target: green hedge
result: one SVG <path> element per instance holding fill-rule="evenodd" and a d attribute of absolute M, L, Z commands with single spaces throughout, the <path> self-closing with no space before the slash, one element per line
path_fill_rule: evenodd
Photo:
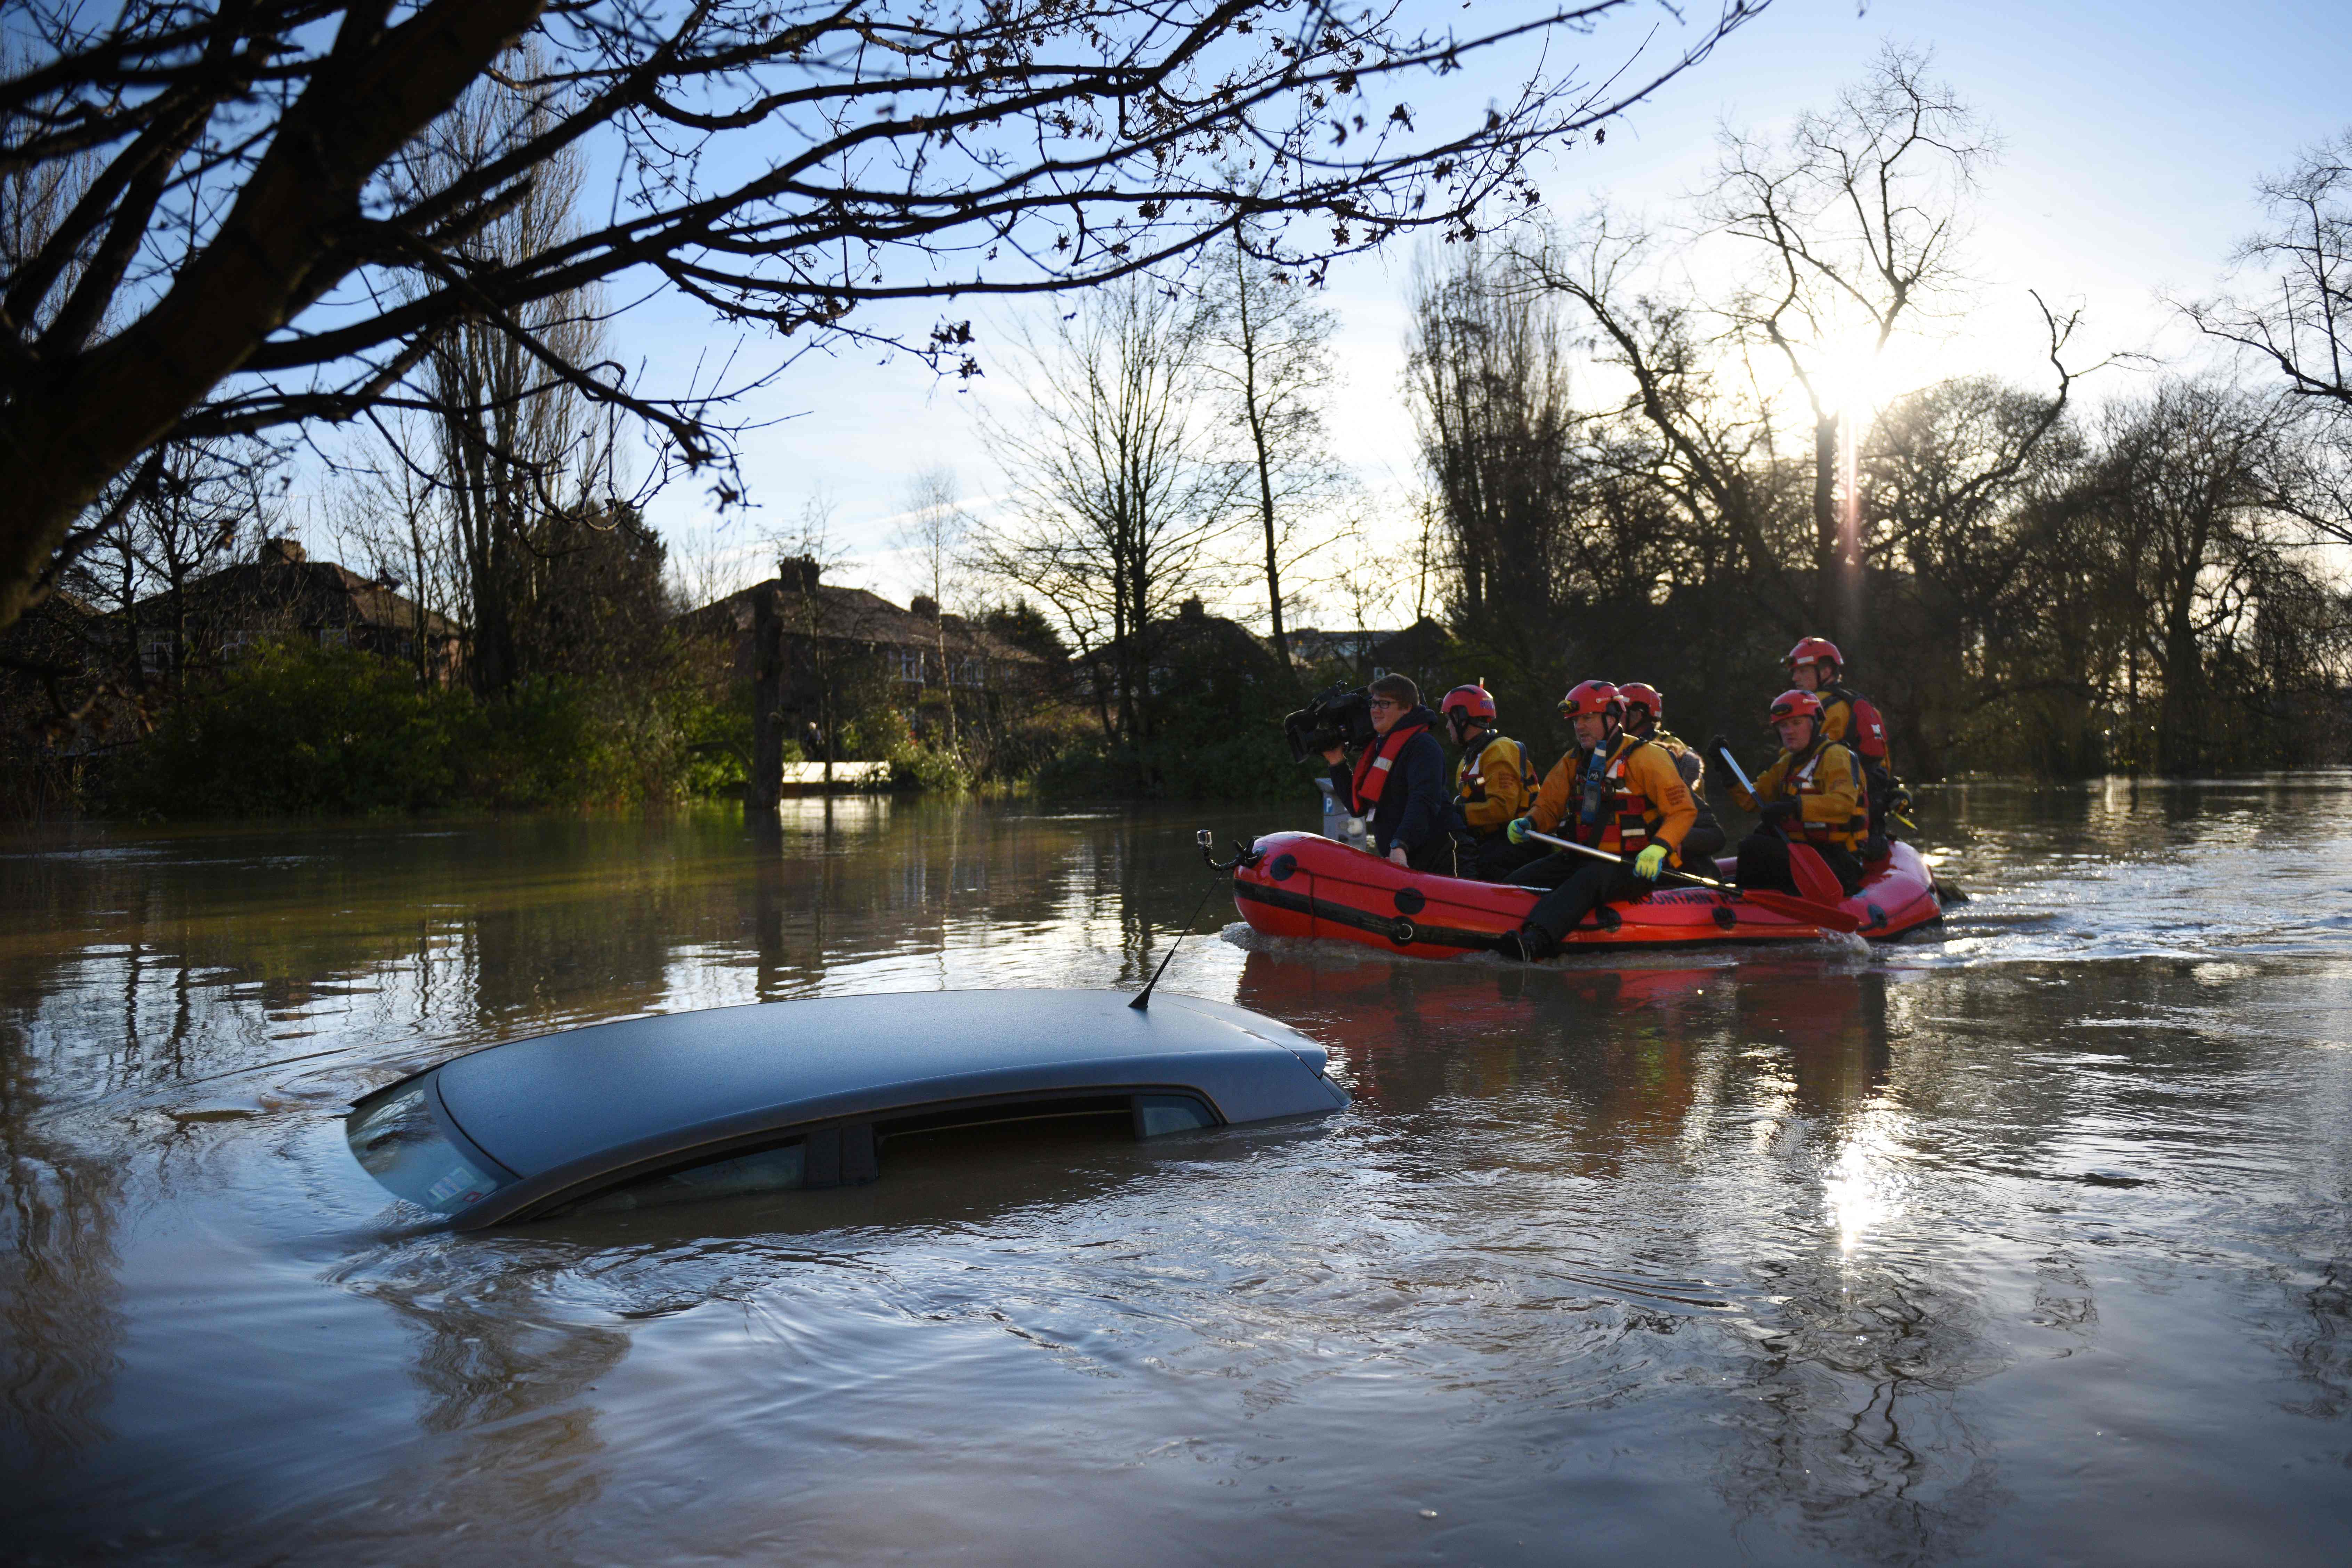
<path fill-rule="evenodd" d="M 113 761 L 100 784 L 100 804 L 114 812 L 170 817 L 386 813 L 462 805 L 516 808 L 638 803 L 677 796 L 689 782 L 693 721 L 709 718 L 671 693 L 625 683 L 538 679 L 491 701 L 461 688 L 419 687 L 412 669 L 362 652 L 289 641 L 258 647 L 215 680 L 186 691 L 149 737 Z"/>

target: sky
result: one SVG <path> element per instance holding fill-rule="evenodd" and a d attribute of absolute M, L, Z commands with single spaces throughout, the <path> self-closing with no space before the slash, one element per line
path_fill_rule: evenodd
<path fill-rule="evenodd" d="M 1706 178 L 1722 125 L 1768 130 L 1832 99 L 1889 42 L 1932 50 L 1935 68 L 1999 133 L 2003 155 L 1982 175 L 1969 253 L 1972 293 L 1935 341 L 1906 348 L 1891 371 L 1907 384 L 1982 368 L 2026 380 L 2042 369 L 2042 327 L 2026 289 L 2084 313 L 2084 358 L 2132 350 L 2187 366 L 2209 352 L 2164 301 L 2212 289 L 2234 245 L 2258 224 L 2252 181 L 2352 122 L 2352 29 L 2338 5 L 2029 2 L 2013 0 L 1778 0 L 1701 65 L 1612 124 L 1604 147 L 1583 146 L 1540 167 L 1546 213 L 1568 221 L 1598 204 L 1662 217 Z M 984 375 L 971 383 L 939 380 L 919 361 L 870 351 L 806 356 L 755 398 L 740 457 L 751 507 L 719 516 L 692 479 L 662 492 L 648 512 L 686 574 L 722 592 L 772 574 L 773 537 L 793 528 L 813 497 L 828 503 L 832 578 L 871 587 L 903 604 L 919 580 L 911 560 L 889 547 L 915 473 L 947 467 L 983 524 L 1006 487 L 976 416 L 983 405 L 1009 416 L 1020 407 L 1019 369 L 1003 356 L 1017 318 L 1003 308 L 977 314 Z M 1413 484 L 1412 417 L 1402 397 L 1406 289 L 1414 240 L 1333 268 L 1328 289 L 1344 380 L 1329 421 L 1339 453 L 1384 506 L 1375 530 L 1402 531 L 1402 498 Z M 616 345 L 660 383 L 730 349 L 732 337 L 685 303 L 656 300 L 620 319 Z M 1592 66 L 1612 65 L 1654 25 L 1660 48 L 1683 47 L 1673 16 L 1658 11 L 1578 45 Z M 2154 371 L 2124 367 L 2101 373 L 2089 395 L 2127 395 Z M 1507 84 L 1465 73 L 1452 90 L 1483 96 Z"/>

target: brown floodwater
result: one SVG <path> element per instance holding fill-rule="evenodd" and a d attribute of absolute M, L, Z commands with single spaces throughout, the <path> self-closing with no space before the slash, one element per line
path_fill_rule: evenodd
<path fill-rule="evenodd" d="M 718 810 L 668 819 L 69 830 L 0 843 L 0 1542 L 30 1563 L 2046 1563 L 2341 1564 L 2352 1556 L 2352 776 L 1928 792 L 1922 836 L 1973 899 L 1916 941 L 1508 965 L 1257 941 L 1216 904 L 1163 984 L 1265 1010 L 1327 1041 L 1356 1102 L 1331 1119 L 1133 1143 L 1076 1139 L 935 1151 L 857 1190 L 747 1196 L 457 1237 L 388 1198 L 346 1152 L 341 1113 L 372 1087 L 482 1044 L 609 1018 L 814 994 L 1014 984 L 1133 986 L 1207 886 L 1190 833 L 1310 825 L 1313 812 L 793 803 L 776 837 Z"/>

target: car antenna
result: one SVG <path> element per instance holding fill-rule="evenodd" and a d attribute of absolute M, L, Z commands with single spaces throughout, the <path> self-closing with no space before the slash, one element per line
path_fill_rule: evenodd
<path fill-rule="evenodd" d="M 1218 884 L 1213 883 L 1145 985 L 1128 1005 L 1132 1010 L 1148 1011 L 1151 994 L 1172 958 L 1177 948 L 1205 910 L 1211 898 L 1219 890 Z M 1234 861 L 1222 864 L 1213 859 L 1213 837 L 1210 829 L 1202 828 L 1196 832 L 1196 841 L 1206 861 L 1213 870 L 1228 871 L 1248 857 L 1248 851 L 1241 851 Z"/>

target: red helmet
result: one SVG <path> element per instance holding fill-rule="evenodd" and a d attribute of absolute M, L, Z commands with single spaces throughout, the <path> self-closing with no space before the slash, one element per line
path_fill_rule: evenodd
<path fill-rule="evenodd" d="M 1792 689 L 1774 699 L 1769 710 L 1769 721 L 1776 724 L 1789 718 L 1809 718 L 1818 722 L 1823 713 L 1823 705 L 1819 697 L 1811 692 Z"/>
<path fill-rule="evenodd" d="M 1841 670 L 1843 663 L 1843 657 L 1836 646 L 1825 638 L 1811 636 L 1800 641 L 1786 657 L 1783 663 L 1792 670 L 1801 665 L 1825 663 L 1834 671 Z"/>
<path fill-rule="evenodd" d="M 1494 700 L 1480 683 L 1456 687 L 1445 694 L 1440 705 L 1441 710 L 1449 721 L 1460 725 L 1465 725 L 1474 721 L 1494 721 L 1497 712 Z"/>
<path fill-rule="evenodd" d="M 1663 697 L 1655 689 L 1644 683 L 1634 682 L 1622 684 L 1618 689 L 1620 698 L 1628 710 L 1638 706 L 1646 710 L 1648 719 L 1654 722 L 1663 720 Z"/>
<path fill-rule="evenodd" d="M 1623 703 L 1618 689 L 1608 682 L 1598 680 L 1586 680 L 1572 688 L 1561 700 L 1559 710 L 1560 717 L 1571 719 L 1588 715 L 1623 716 Z"/>

